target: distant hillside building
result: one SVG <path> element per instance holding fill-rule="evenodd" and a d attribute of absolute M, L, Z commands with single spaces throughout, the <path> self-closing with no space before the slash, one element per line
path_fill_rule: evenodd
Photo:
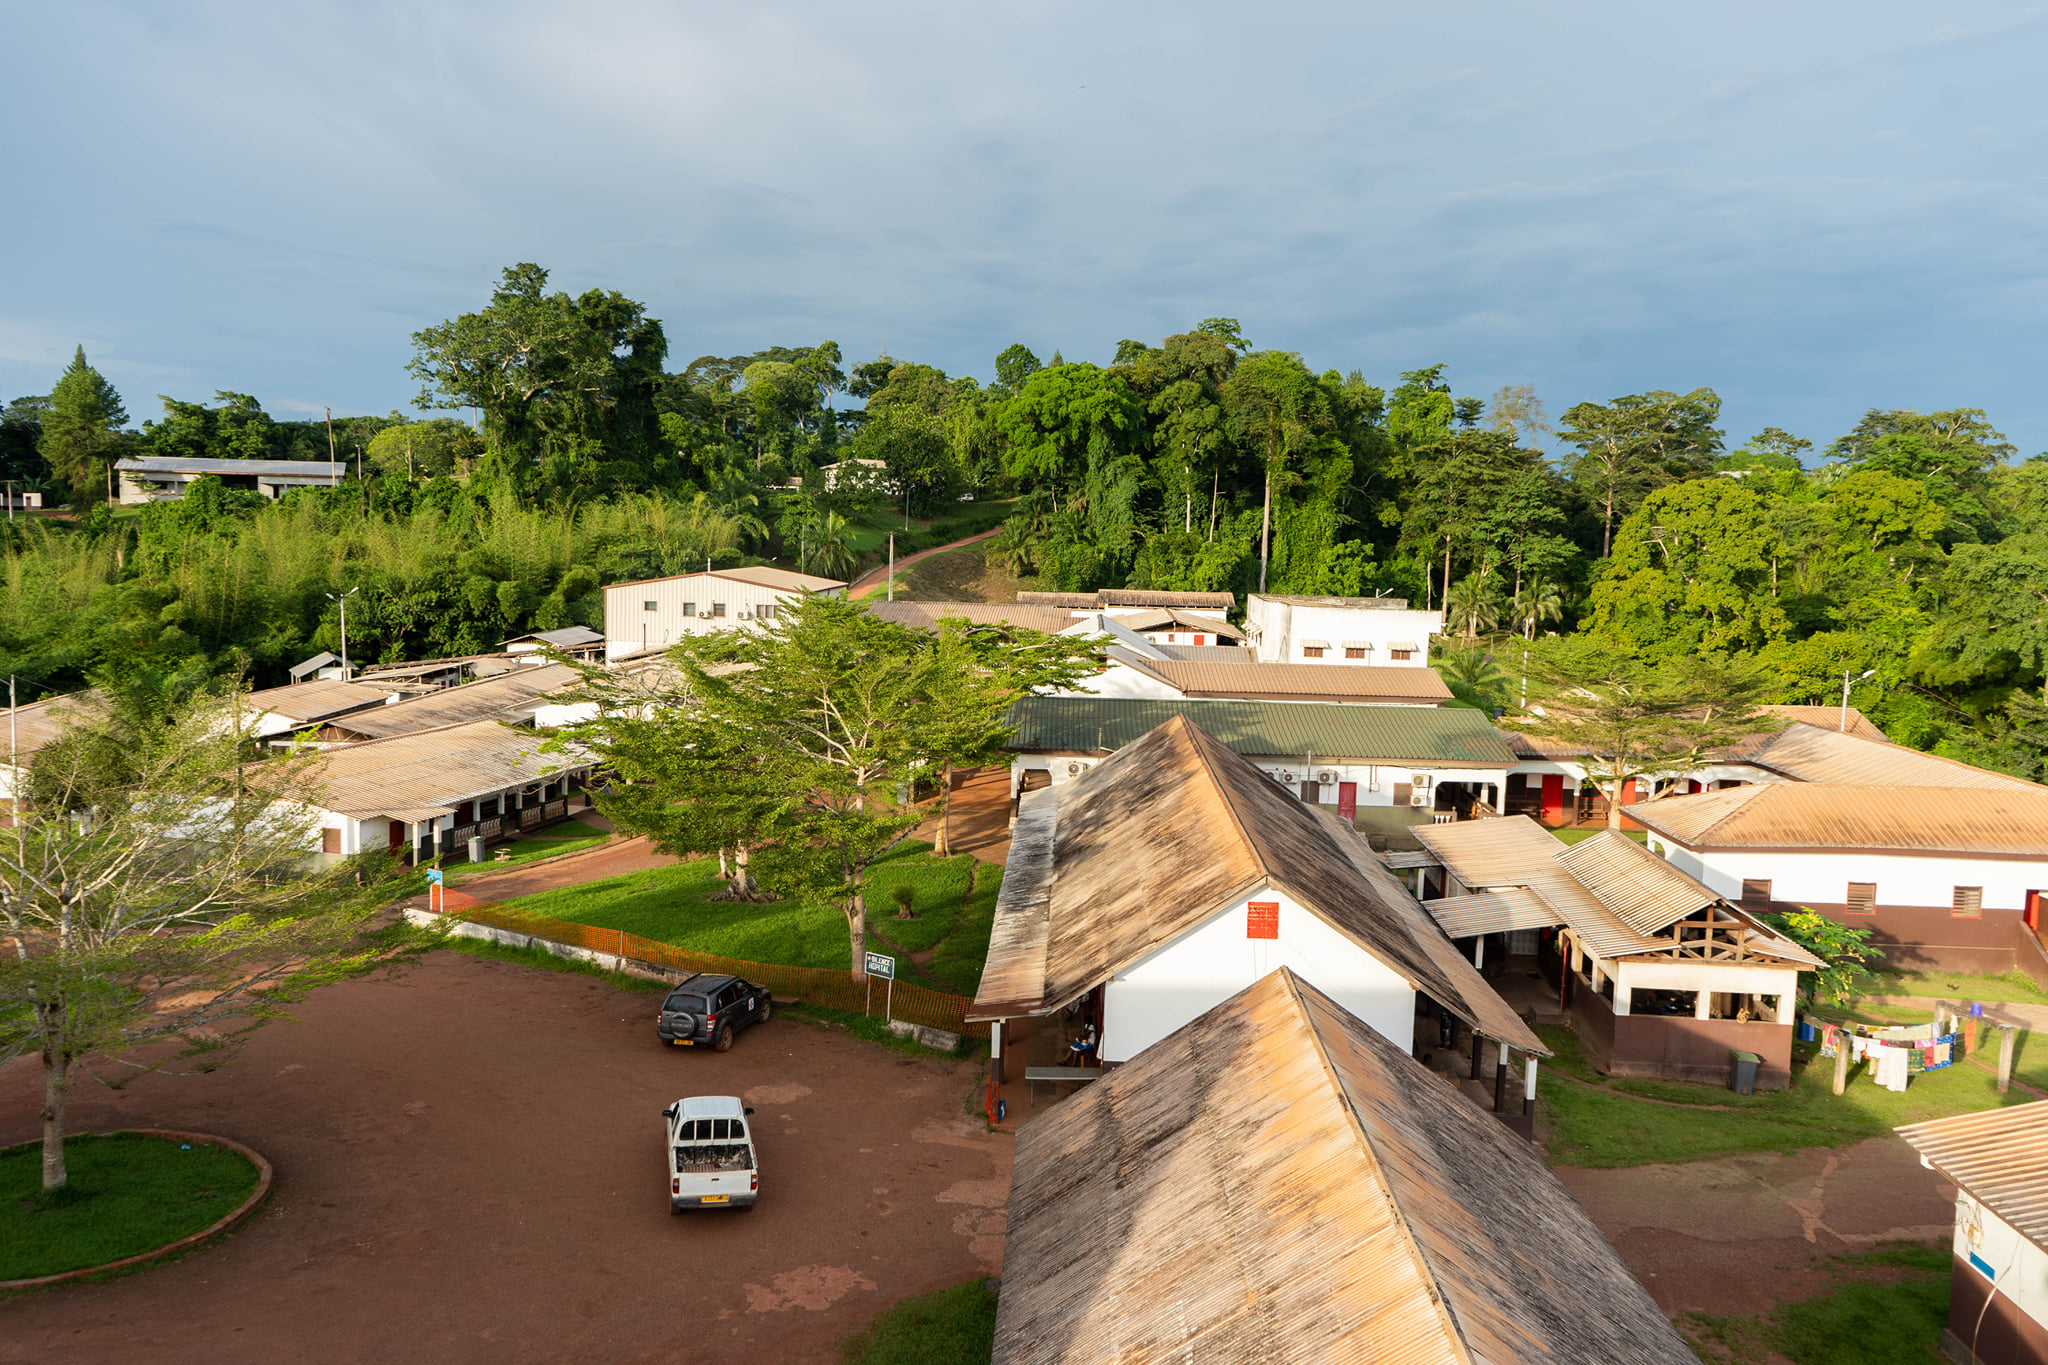
<path fill-rule="evenodd" d="M 1406 599 L 1250 594 L 1245 607 L 1247 640 L 1260 662 L 1393 667 L 1420 669 L 1428 667 L 1430 639 L 1443 631 L 1443 612 L 1410 610 Z"/>
<path fill-rule="evenodd" d="M 298 487 L 337 488 L 348 471 L 346 462 L 196 458 L 145 456 L 119 460 L 115 465 L 119 475 L 119 504 L 128 506 L 182 498 L 188 485 L 202 476 L 215 475 L 225 488 L 257 492 L 273 500 Z"/>

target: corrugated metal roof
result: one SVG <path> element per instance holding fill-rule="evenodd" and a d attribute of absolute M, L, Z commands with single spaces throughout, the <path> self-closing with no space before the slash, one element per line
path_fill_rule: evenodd
<path fill-rule="evenodd" d="M 963 619 L 974 625 L 1008 625 L 1056 635 L 1076 623 L 1070 611 L 1057 607 L 1021 605 L 1010 603 L 967 603 L 896 600 L 892 601 L 869 598 L 863 602 L 878 619 L 920 630 L 935 630 L 938 620 L 949 617 Z"/>
<path fill-rule="evenodd" d="M 1870 786 L 2048 790 L 2039 785 L 1910 748 L 1794 722 L 1776 733 L 1729 748 L 1726 757 L 1778 772 L 1797 782 Z"/>
<path fill-rule="evenodd" d="M 1175 630 L 1204 633 L 1237 640 L 1245 638 L 1244 633 L 1221 617 L 1168 609 L 1121 614 L 1114 618 L 1122 627 L 1137 632 Z"/>
<path fill-rule="evenodd" d="M 1895 1129 L 1931 1165 L 2040 1248 L 2048 1249 L 2048 1100 L 1905 1125 Z"/>
<path fill-rule="evenodd" d="M 565 649 L 604 643 L 605 638 L 603 633 L 580 624 L 551 630 L 534 632 L 511 638 L 503 643 L 507 646 L 516 643 L 532 641 Z"/>
<path fill-rule="evenodd" d="M 1408 609 L 1408 600 L 1399 598 L 1284 595 L 1274 594 L 1249 594 L 1246 603 L 1257 600 L 1295 605 L 1366 610 L 1385 610 L 1400 611 Z"/>
<path fill-rule="evenodd" d="M 1590 838 L 1555 851 L 1554 859 L 1622 921 L 1645 934 L 1656 934 L 1672 924 L 1724 899 L 1647 849 L 1646 845 L 1615 830 L 1604 830 Z"/>
<path fill-rule="evenodd" d="M 384 704 L 393 693 L 362 684 L 332 680 L 317 680 L 248 693 L 243 702 L 254 713 L 270 713 L 290 721 L 309 723 Z"/>
<path fill-rule="evenodd" d="M 1180 645 L 1156 642 L 1152 646 L 1171 659 L 1193 662 L 1233 662 L 1251 651 L 1239 645 Z"/>
<path fill-rule="evenodd" d="M 1691 849 L 1843 849 L 1876 852 L 1991 855 L 2048 858 L 2048 790 L 2027 784 L 2017 789 L 1945 788 L 1768 783 L 1630 805 L 1624 811 L 1639 823 Z"/>
<path fill-rule="evenodd" d="M 1309 703 L 1198 699 L 1136 699 L 1093 697 L 1029 697 L 1014 704 L 1008 716 L 1017 731 L 1006 747 L 1021 751 L 1088 751 L 1121 749 L 1173 717 L 1185 715 L 1239 754 L 1267 757 L 1305 756 L 1356 763 L 1506 769 L 1515 758 L 1483 712 L 1466 708 L 1402 706 L 1380 707 Z"/>
<path fill-rule="evenodd" d="M 1433 899 L 1422 901 L 1448 937 L 1455 939 L 1557 926 L 1565 922 L 1538 893 L 1527 888 L 1502 888 L 1476 894 Z"/>
<path fill-rule="evenodd" d="M 97 692 L 90 690 L 50 697 L 17 706 L 9 712 L 9 730 L 0 730 L 0 746 L 12 742 L 16 757 L 25 760 L 54 741 L 79 713 L 95 703 Z M 5 751 L 0 749 L 0 761 L 5 759 Z"/>
<path fill-rule="evenodd" d="M 1544 1052 L 1540 1042 L 1459 953 L 1353 829 L 1299 801 L 1185 718 L 1175 718 L 1057 791 L 1051 840 L 1012 846 L 1009 874 L 1048 885 L 1045 932 L 1005 924 L 1002 907 L 971 1019 L 987 1019 L 1056 1009 L 1210 918 L 1250 890 L 1270 885 L 1312 911 L 1419 990 L 1472 1022 L 1476 1030 L 1523 1050 Z M 1027 994 L 1031 981 L 1043 982 L 1038 999 Z"/>
<path fill-rule="evenodd" d="M 1486 1365 L 1695 1365 L 1692 1353 L 1571 1194 L 1531 1145 L 1293 974 L 1282 970 L 1241 992 L 1024 1127 L 1016 1140 L 993 1357 L 995 1365 L 1164 1365 L 1168 1362 L 1358 1363 Z"/>
<path fill-rule="evenodd" d="M 1183 592 L 1140 589 L 1104 589 L 1089 593 L 1019 591 L 1015 600 L 1020 604 L 1064 607 L 1084 610 L 1117 607 L 1205 608 L 1227 611 L 1235 607 L 1235 595 L 1227 592 Z"/>
<path fill-rule="evenodd" d="M 370 739 L 392 737 L 474 720 L 527 721 L 541 698 L 575 683 L 580 675 L 568 665 L 547 664 L 520 668 L 493 677 L 439 690 L 370 711 L 354 713 L 331 722 L 331 730 Z"/>
<path fill-rule="evenodd" d="M 357 818 L 388 816 L 412 820 L 448 813 L 465 801 L 538 782 L 565 771 L 589 767 L 593 761 L 578 750 L 563 754 L 538 752 L 543 738 L 532 731 L 513 730 L 495 721 L 480 721 L 370 742 L 328 748 L 310 766 L 309 781 L 323 791 L 323 808 Z"/>
<path fill-rule="evenodd" d="M 1410 831 L 1459 882 L 1472 889 L 1530 885 L 1532 876 L 1542 876 L 1555 865 L 1555 852 L 1562 847 L 1561 842 L 1528 817 L 1512 816 L 1451 823 L 1414 826 Z"/>
<path fill-rule="evenodd" d="M 605 585 L 605 591 L 694 578 L 720 578 L 753 584 L 781 591 L 814 592 L 847 587 L 845 582 L 768 566 L 749 566 L 696 572 Z"/>
<path fill-rule="evenodd" d="M 1770 704 L 1757 707 L 1760 712 L 1828 731 L 1847 733 L 1854 737 L 1889 744 L 1889 737 L 1856 707 L 1846 708 L 1846 728 L 1843 708 L 1836 706 L 1792 704 Z"/>
<path fill-rule="evenodd" d="M 325 481 L 339 479 L 347 474 L 347 461 L 336 464 L 326 460 L 301 461 L 287 460 L 200 458 L 144 456 L 120 459 L 116 466 L 120 471 L 132 473 L 172 473 L 253 475 L 271 477 L 298 477 Z"/>

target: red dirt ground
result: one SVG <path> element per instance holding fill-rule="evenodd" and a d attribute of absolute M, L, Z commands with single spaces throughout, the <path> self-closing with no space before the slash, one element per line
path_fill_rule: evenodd
<path fill-rule="evenodd" d="M 931 557 L 994 538 L 1002 529 L 999 527 L 930 549 L 899 557 L 894 561 L 894 572 L 900 574 L 910 567 Z M 890 577 L 890 565 L 886 562 L 862 574 L 847 589 L 848 599 L 859 599 L 883 590 Z"/>
<path fill-rule="evenodd" d="M 278 1167 L 270 1204 L 237 1233 L 174 1263 L 110 1282 L 70 1286 L 0 1300 L 0 1361 L 272 1362 L 296 1357 L 326 1361 L 834 1361 L 837 1339 L 894 1301 L 999 1270 L 1012 1143 L 964 1114 L 979 1073 L 966 1062 L 913 1058 L 784 1017 L 746 1032 L 727 1055 L 660 1049 L 652 1034 L 653 998 L 596 980 L 439 952 L 405 974 L 334 986 L 256 1035 L 235 1067 L 204 1077 L 148 1077 L 115 1094 L 88 1083 L 72 1093 L 75 1131 L 158 1124 L 220 1133 L 258 1148 Z M 758 1109 L 764 1200 L 751 1212 L 670 1215 L 658 1127 L 662 1105 L 684 1094 L 739 1094 Z M 39 1079 L 32 1059 L 0 1068 L 0 1144 L 36 1137 Z"/>

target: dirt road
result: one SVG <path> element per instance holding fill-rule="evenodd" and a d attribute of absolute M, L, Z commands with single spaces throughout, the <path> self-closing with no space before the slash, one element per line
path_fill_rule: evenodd
<path fill-rule="evenodd" d="M 944 545 L 898 558 L 895 562 L 894 571 L 899 574 L 909 567 L 931 557 L 994 538 L 1002 528 L 997 528 Z M 852 600 L 883 590 L 890 577 L 890 567 L 886 563 L 863 574 L 849 586 L 847 596 Z"/>
<path fill-rule="evenodd" d="M 153 1362 L 396 1361 L 834 1361 L 836 1340 L 889 1303 L 998 1269 L 1012 1145 L 963 1113 L 977 1074 L 969 1063 L 911 1058 L 787 1018 L 756 1027 L 725 1055 L 661 1049 L 653 1038 L 652 999 L 593 979 L 438 953 L 404 976 L 334 986 L 257 1035 L 236 1067 L 199 1078 L 146 1077 L 118 1094 L 84 1084 L 70 1102 L 78 1130 L 154 1125 L 214 1131 L 261 1149 L 278 1168 L 269 1205 L 233 1237 L 144 1274 L 0 1300 L 0 1361 L 100 1362 L 145 1356 Z M 671 1216 L 666 1199 L 659 1110 L 685 1094 L 737 1094 L 756 1107 L 764 1196 L 755 1211 Z M 34 1137 L 39 1081 L 33 1060 L 0 1067 L 0 1144 Z"/>

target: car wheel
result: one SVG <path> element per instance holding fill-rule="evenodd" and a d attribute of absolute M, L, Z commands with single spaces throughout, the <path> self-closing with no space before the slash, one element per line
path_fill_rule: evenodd
<path fill-rule="evenodd" d="M 758 1022 L 767 1022 L 772 1016 L 772 1000 L 764 997 L 758 1015 Z"/>
<path fill-rule="evenodd" d="M 714 1050 L 721 1053 L 729 1051 L 733 1044 L 733 1031 L 729 1023 L 720 1026 L 712 1045 Z"/>

